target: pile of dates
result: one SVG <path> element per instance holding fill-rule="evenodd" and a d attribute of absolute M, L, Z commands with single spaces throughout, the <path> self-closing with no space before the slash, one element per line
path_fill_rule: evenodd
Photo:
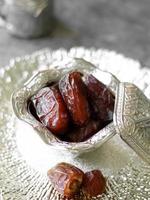
<path fill-rule="evenodd" d="M 81 142 L 86 140 L 110 123 L 112 121 L 113 117 L 114 104 L 115 98 L 111 91 L 102 83 L 98 80 L 91 74 L 83 74 L 77 71 L 73 71 L 68 74 L 64 75 L 58 82 L 48 85 L 40 90 L 33 96 L 31 98 L 29 102 L 29 109 L 30 113 L 53 133 L 57 137 L 61 140 L 69 142 Z"/>
<path fill-rule="evenodd" d="M 93 170 L 85 173 L 77 167 L 70 164 L 66 163 L 63 162 L 58 164 L 47 172 L 49 179 L 54 187 L 58 192 L 60 194 L 70 199 L 70 198 L 74 198 L 75 195 L 80 196 L 83 194 L 87 197 L 95 197 L 105 192 L 106 186 L 106 180 L 100 170 Z"/>

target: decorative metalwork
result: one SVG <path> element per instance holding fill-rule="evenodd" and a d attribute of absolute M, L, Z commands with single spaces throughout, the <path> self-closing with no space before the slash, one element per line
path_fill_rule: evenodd
<path fill-rule="evenodd" d="M 17 145 L 17 141 L 16 128 L 17 122 L 11 108 L 10 97 L 13 91 L 20 87 L 37 71 L 49 68 L 54 63 L 66 59 L 66 57 L 76 57 L 83 58 L 91 62 L 99 68 L 103 70 L 109 71 L 117 76 L 122 81 L 127 81 L 136 84 L 150 99 L 150 70 L 144 68 L 142 69 L 139 63 L 116 53 L 103 50 L 99 50 L 80 48 L 74 48 L 68 51 L 61 49 L 57 51 L 45 50 L 36 53 L 30 56 L 26 56 L 22 58 L 17 58 L 11 61 L 9 65 L 0 69 L 0 106 L 1 104 L 0 120 L 0 187 L 2 191 L 2 195 L 5 200 L 11 199 L 16 200 L 62 200 L 62 197 L 57 194 L 48 181 L 46 176 L 39 170 L 37 170 L 29 165 L 29 162 L 25 161 Z M 97 168 L 101 169 L 106 177 L 108 177 L 107 188 L 106 193 L 94 199 L 107 200 L 124 200 L 128 199 L 137 200 L 148 200 L 150 195 L 150 189 L 149 185 L 150 181 L 150 166 L 144 162 L 126 145 L 116 135 L 102 146 L 94 152 L 90 152 L 74 159 L 67 156 L 58 156 L 56 153 L 52 159 L 51 150 L 47 153 L 50 158 L 50 162 L 46 165 L 50 167 L 59 161 L 68 161 L 86 170 Z M 31 154 L 35 146 L 35 142 L 29 154 Z M 29 148 L 28 143 L 24 141 L 26 148 Z M 148 124 L 149 127 L 148 119 L 145 122 L 144 126 Z M 30 135 L 28 135 L 28 140 L 30 140 Z M 18 132 L 21 134 L 22 129 Z M 35 157 L 38 157 L 36 152 Z M 42 149 L 39 150 L 43 153 Z M 137 123 L 141 123 L 138 120 Z"/>
<path fill-rule="evenodd" d="M 116 106 L 114 118 L 115 120 L 115 126 L 117 130 L 117 131 L 125 141 L 127 143 L 140 155 L 146 160 L 150 163 L 150 101 L 143 93 L 143 92 L 134 85 L 130 83 L 120 83 L 118 89 L 118 91 L 116 97 Z"/>

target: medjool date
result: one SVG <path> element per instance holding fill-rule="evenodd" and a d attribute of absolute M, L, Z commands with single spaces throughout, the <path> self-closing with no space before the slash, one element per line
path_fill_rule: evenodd
<path fill-rule="evenodd" d="M 35 108 L 37 116 L 38 116 L 40 121 L 53 133 L 57 135 L 65 133 L 68 129 L 69 125 L 69 114 L 67 110 L 67 108 L 60 93 L 57 85 L 55 86 L 47 87 L 43 88 L 35 95 L 31 99 Z"/>
<path fill-rule="evenodd" d="M 106 180 L 102 174 L 100 170 L 92 170 L 94 171 L 86 172 L 84 175 L 82 187 L 83 192 L 88 196 L 95 197 L 103 193 L 104 191 L 105 193 L 106 184 Z"/>
<path fill-rule="evenodd" d="M 72 197 L 79 192 L 83 180 L 83 176 L 84 174 L 81 170 L 74 166 L 70 164 L 66 163 L 60 163 L 48 171 L 48 176 L 52 184 L 57 191 L 64 196 L 69 198 Z"/>
<path fill-rule="evenodd" d="M 85 75 L 84 81 L 88 89 L 88 94 L 89 102 L 91 102 L 91 105 L 93 113 L 93 117 L 95 118 L 95 117 L 103 121 L 103 122 L 107 122 L 108 120 L 108 124 L 111 120 L 112 122 L 113 116 L 114 106 L 115 98 L 111 91 L 101 82 L 98 80 L 92 75 L 87 75 L 86 77 Z"/>
<path fill-rule="evenodd" d="M 64 76 L 59 82 L 59 88 L 61 93 L 63 97 L 67 107 L 70 113 L 74 124 L 78 126 L 82 126 L 86 124 L 88 121 L 90 117 L 90 111 L 88 101 L 87 99 L 86 88 L 82 80 L 82 74 L 79 72 L 71 72 L 71 73 Z"/>

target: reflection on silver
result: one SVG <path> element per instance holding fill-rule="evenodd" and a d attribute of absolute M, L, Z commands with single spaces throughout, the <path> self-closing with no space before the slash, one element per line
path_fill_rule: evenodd
<path fill-rule="evenodd" d="M 0 188 L 0 200 L 3 200 L 2 192 Z"/>
<path fill-rule="evenodd" d="M 5 1 L 7 4 L 20 6 L 22 9 L 32 13 L 34 16 L 38 16 L 47 6 L 48 4 L 48 0 L 5 0 Z"/>

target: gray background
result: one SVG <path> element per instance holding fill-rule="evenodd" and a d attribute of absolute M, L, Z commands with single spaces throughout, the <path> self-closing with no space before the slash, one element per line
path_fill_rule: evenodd
<path fill-rule="evenodd" d="M 58 20 L 55 24 L 53 31 L 49 37 L 40 39 L 24 40 L 18 39 L 9 35 L 5 29 L 0 28 L 0 67 L 6 65 L 9 61 L 9 59 L 14 57 L 32 53 L 33 52 L 42 48 L 48 47 L 54 49 L 61 47 L 67 48 L 68 49 L 73 46 L 82 46 L 89 47 L 104 48 L 116 51 L 132 58 L 137 59 L 144 63 L 145 65 L 150 66 L 150 0 L 55 0 L 55 15 Z"/>

